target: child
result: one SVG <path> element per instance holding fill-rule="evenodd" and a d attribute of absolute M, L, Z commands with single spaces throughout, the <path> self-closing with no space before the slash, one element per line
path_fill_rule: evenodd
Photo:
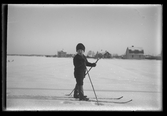
<path fill-rule="evenodd" d="M 74 92 L 74 98 L 79 98 L 79 100 L 87 100 L 85 101 L 90 100 L 86 97 L 88 96 L 84 96 L 83 87 L 83 80 L 85 77 L 86 70 L 86 66 L 95 67 L 96 65 L 96 63 L 92 63 L 88 62 L 84 54 L 85 50 L 85 46 L 81 43 L 79 43 L 76 47 L 77 54 L 75 55 L 73 59 L 74 69 L 74 76 L 76 80 L 76 84 Z"/>

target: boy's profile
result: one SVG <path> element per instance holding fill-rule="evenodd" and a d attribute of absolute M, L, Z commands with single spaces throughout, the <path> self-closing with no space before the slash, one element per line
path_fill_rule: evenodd
<path fill-rule="evenodd" d="M 95 67 L 96 65 L 96 63 L 91 63 L 87 61 L 87 59 L 84 54 L 85 50 L 85 46 L 81 43 L 80 43 L 76 46 L 76 50 L 77 54 L 76 54 L 73 59 L 74 69 L 74 76 L 76 80 L 76 84 L 74 92 L 74 98 L 79 98 L 79 100 L 86 100 L 86 101 L 90 99 L 88 98 L 86 97 L 88 96 L 84 96 L 83 85 L 83 79 L 85 78 L 85 74 L 87 69 L 86 70 L 86 66 Z"/>

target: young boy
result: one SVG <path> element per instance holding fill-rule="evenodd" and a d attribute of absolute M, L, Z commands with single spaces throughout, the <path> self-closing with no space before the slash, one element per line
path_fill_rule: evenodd
<path fill-rule="evenodd" d="M 79 43 L 76 47 L 77 54 L 75 55 L 73 59 L 74 69 L 74 76 L 76 80 L 76 84 L 74 92 L 74 98 L 79 98 L 79 100 L 87 100 L 85 101 L 90 100 L 86 97 L 88 96 L 84 96 L 83 87 L 83 79 L 85 78 L 86 70 L 86 66 L 95 67 L 96 65 L 96 63 L 92 63 L 88 62 L 84 54 L 85 50 L 85 46 L 81 43 Z"/>

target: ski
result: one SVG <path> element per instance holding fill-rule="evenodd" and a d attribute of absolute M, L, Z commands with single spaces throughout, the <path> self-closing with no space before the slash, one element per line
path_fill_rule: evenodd
<path fill-rule="evenodd" d="M 100 103 L 115 103 L 115 104 L 125 104 L 128 103 L 132 101 L 132 99 L 124 101 L 121 100 L 121 101 L 117 101 L 117 100 L 119 100 L 124 97 L 123 96 L 117 98 L 97 98 L 101 100 L 98 100 L 98 104 L 100 102 Z M 97 100 L 95 100 L 95 98 L 89 98 L 89 100 L 84 102 L 97 102 Z M 75 98 L 76 101 L 84 101 L 84 100 L 80 100 L 78 98 Z M 104 99 L 104 100 L 103 99 Z M 116 101 L 115 101 L 116 100 Z"/>
<path fill-rule="evenodd" d="M 120 104 L 124 104 L 128 103 L 132 101 L 132 99 L 125 101 L 105 101 L 101 100 L 99 101 L 98 99 L 98 102 L 102 103 L 111 103 Z M 89 98 L 88 102 L 97 102 L 96 100 L 90 99 Z"/>
<path fill-rule="evenodd" d="M 108 97 L 104 98 L 100 97 L 97 99 L 101 99 L 112 100 L 119 100 L 123 98 L 123 96 L 119 97 L 115 97 L 107 98 Z M 96 99 L 94 98 L 89 98 L 92 99 Z"/>
<path fill-rule="evenodd" d="M 119 96 L 121 97 L 108 97 L 110 98 L 106 97 L 105 98 L 103 97 L 98 97 L 98 99 L 102 99 L 111 100 L 119 100 L 123 98 L 123 96 Z M 91 98 L 89 99 L 96 99 L 93 97 Z M 72 96 L 71 95 L 71 97 L 72 97 Z"/>
<path fill-rule="evenodd" d="M 10 99 L 32 99 L 47 100 L 63 100 L 67 101 L 65 100 L 69 101 L 67 100 L 74 101 L 81 101 L 82 102 L 82 100 L 77 99 L 79 98 L 76 99 L 72 97 L 68 97 L 58 96 L 45 96 L 35 95 L 37 96 L 29 95 L 7 95 L 7 98 Z M 106 100 L 103 98 L 105 100 L 100 99 L 102 100 L 98 100 L 98 103 L 111 103 L 124 104 L 128 103 L 132 101 L 132 99 L 125 101 L 121 100 L 117 101 L 118 100 L 113 100 L 113 97 L 111 101 L 111 98 L 110 100 Z M 83 101 L 84 102 L 96 102 L 97 104 L 97 100 L 95 98 L 93 99 L 90 98 L 88 101 Z M 116 99 L 120 99 L 124 96 L 122 96 Z"/>

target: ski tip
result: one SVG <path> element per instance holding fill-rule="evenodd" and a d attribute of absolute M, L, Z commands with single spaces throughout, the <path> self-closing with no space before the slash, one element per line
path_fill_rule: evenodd
<path fill-rule="evenodd" d="M 69 94 L 65 94 L 65 96 L 72 96 Z"/>
<path fill-rule="evenodd" d="M 123 103 L 128 103 L 132 101 L 132 99 L 131 99 L 128 101 Z"/>
<path fill-rule="evenodd" d="M 129 99 L 131 100 L 120 102 L 114 102 L 112 103 L 124 104 L 128 103 L 132 101 L 132 99 Z"/>
<path fill-rule="evenodd" d="M 123 98 L 123 96 L 122 96 L 117 99 L 119 99 Z"/>

